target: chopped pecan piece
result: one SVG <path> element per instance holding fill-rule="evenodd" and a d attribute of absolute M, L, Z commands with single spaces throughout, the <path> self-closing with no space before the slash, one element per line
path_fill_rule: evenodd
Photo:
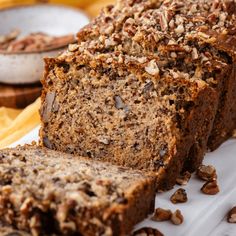
<path fill-rule="evenodd" d="M 202 165 L 198 168 L 197 173 L 197 175 L 200 179 L 204 180 L 209 181 L 215 180 L 217 177 L 216 173 L 216 169 L 211 165 Z"/>
<path fill-rule="evenodd" d="M 78 44 L 70 44 L 68 45 L 68 49 L 70 52 L 74 52 L 74 51 L 78 50 L 79 46 Z"/>
<path fill-rule="evenodd" d="M 162 221 L 166 221 L 170 220 L 172 213 L 170 210 L 159 208 L 157 208 L 154 213 L 154 214 L 151 219 L 154 221 L 160 222 Z"/>
<path fill-rule="evenodd" d="M 173 214 L 172 212 L 171 221 L 172 223 L 176 225 L 179 225 L 183 223 L 184 219 L 184 218 L 180 210 L 176 210 Z"/>
<path fill-rule="evenodd" d="M 235 138 L 236 138 L 236 130 L 234 130 L 233 133 L 232 137 Z"/>
<path fill-rule="evenodd" d="M 216 180 L 212 180 L 214 181 L 209 181 L 205 183 L 201 189 L 201 190 L 204 194 L 211 195 L 215 195 L 220 191 L 219 188 L 219 187 Z"/>
<path fill-rule="evenodd" d="M 187 202 L 188 198 L 187 200 L 187 194 L 185 190 L 181 188 L 179 189 L 172 195 L 170 199 L 173 204 L 182 203 Z"/>
<path fill-rule="evenodd" d="M 149 74 L 155 76 L 155 75 L 159 75 L 160 71 L 158 66 L 155 60 L 152 60 L 152 62 L 151 60 L 145 68 L 145 71 Z"/>
<path fill-rule="evenodd" d="M 159 230 L 148 227 L 143 227 L 145 228 L 142 228 L 136 231 L 131 235 L 133 236 L 164 236 Z"/>
<path fill-rule="evenodd" d="M 232 208 L 229 212 L 227 218 L 228 223 L 236 223 L 236 206 Z"/>
<path fill-rule="evenodd" d="M 176 183 L 180 185 L 186 185 L 189 181 L 191 177 L 191 173 L 187 171 L 185 172 L 179 176 L 176 180 Z"/>

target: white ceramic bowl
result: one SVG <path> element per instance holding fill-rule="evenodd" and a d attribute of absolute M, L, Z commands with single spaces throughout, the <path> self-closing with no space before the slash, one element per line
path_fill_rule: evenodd
<path fill-rule="evenodd" d="M 54 36 L 61 36 L 69 34 L 75 34 L 84 26 L 89 23 L 89 18 L 83 13 L 77 9 L 56 5 L 33 5 L 31 6 L 16 7 L 0 11 L 0 20 L 1 24 L 0 31 L 0 35 L 8 34 L 12 29 L 20 29 L 22 37 L 31 33 L 42 32 Z M 45 57 L 51 57 L 55 56 L 60 52 L 64 50 L 64 48 L 59 48 L 59 49 L 37 53 L 17 53 L 9 54 L 0 53 L 0 82 L 10 84 L 23 84 L 38 82 L 42 76 L 44 64 L 43 59 Z"/>

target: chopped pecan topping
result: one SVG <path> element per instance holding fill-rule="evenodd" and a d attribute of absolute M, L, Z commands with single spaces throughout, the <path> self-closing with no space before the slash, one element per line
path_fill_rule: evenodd
<path fill-rule="evenodd" d="M 156 60 L 153 60 L 148 63 L 148 64 L 145 68 L 145 70 L 148 74 L 153 75 L 159 75 L 160 70 L 159 70 L 158 66 L 155 61 Z"/>
<path fill-rule="evenodd" d="M 197 172 L 197 176 L 201 179 L 207 181 L 215 180 L 217 177 L 215 168 L 211 165 L 205 166 L 207 165 L 202 165 L 198 168 Z"/>
<path fill-rule="evenodd" d="M 215 195 L 220 191 L 219 188 L 219 187 L 216 180 L 212 180 L 214 181 L 209 181 L 205 183 L 201 189 L 201 190 L 204 194 L 211 195 Z"/>
<path fill-rule="evenodd" d="M 172 214 L 171 218 L 171 222 L 176 225 L 179 225 L 183 223 L 184 219 L 184 218 L 180 210 L 177 210 Z"/>
<path fill-rule="evenodd" d="M 69 44 L 68 49 L 70 52 L 74 52 L 74 51 L 78 50 L 79 46 L 78 44 Z"/>
<path fill-rule="evenodd" d="M 179 189 L 172 195 L 170 199 L 173 204 L 182 203 L 187 202 L 188 198 L 187 200 L 187 194 L 185 190 L 181 188 Z"/>
<path fill-rule="evenodd" d="M 236 223 L 236 207 L 233 207 L 228 213 L 227 219 L 228 223 Z"/>
<path fill-rule="evenodd" d="M 185 30 L 183 25 L 181 24 L 182 25 L 178 25 L 178 26 L 175 30 L 175 31 L 177 34 L 181 34 L 184 33 Z"/>
<path fill-rule="evenodd" d="M 100 136 L 96 139 L 101 143 L 102 143 L 106 145 L 109 145 L 110 143 L 110 137 Z"/>
<path fill-rule="evenodd" d="M 160 222 L 162 221 L 166 221 L 170 220 L 172 213 L 170 210 L 159 208 L 157 208 L 154 213 L 154 214 L 151 219 L 154 221 Z"/>

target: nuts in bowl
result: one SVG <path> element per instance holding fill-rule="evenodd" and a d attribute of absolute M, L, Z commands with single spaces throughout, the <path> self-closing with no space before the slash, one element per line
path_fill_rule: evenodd
<path fill-rule="evenodd" d="M 40 33 L 32 33 L 28 35 L 21 38 L 18 38 L 20 30 L 14 30 L 9 33 L 9 34 L 2 36 L 0 36 L 0 52 L 3 53 L 37 53 L 45 51 L 49 51 L 51 50 L 60 48 L 71 43 L 75 42 L 75 38 L 73 34 L 71 34 L 63 36 L 55 37 L 56 36 L 51 36 L 47 34 L 39 32 Z"/>
<path fill-rule="evenodd" d="M 0 83 L 15 84 L 26 84 L 38 82 L 42 76 L 44 64 L 43 58 L 48 57 L 53 57 L 64 50 L 71 43 L 75 42 L 74 34 L 82 27 L 89 22 L 89 18 L 80 11 L 76 9 L 54 5 L 40 5 L 35 5 L 11 8 L 0 11 L 0 22 L 4 22 L 0 29 Z"/>

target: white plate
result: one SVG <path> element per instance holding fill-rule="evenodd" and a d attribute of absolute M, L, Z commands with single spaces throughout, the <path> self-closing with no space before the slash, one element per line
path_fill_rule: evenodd
<path fill-rule="evenodd" d="M 216 151 L 206 155 L 204 163 L 207 164 L 211 164 L 216 167 L 218 177 L 218 181 L 221 189 L 220 193 L 214 196 L 205 195 L 200 192 L 200 189 L 204 182 L 200 181 L 194 175 L 191 179 L 189 183 L 185 188 L 188 195 L 188 202 L 183 204 L 172 205 L 169 199 L 171 195 L 179 186 L 176 186 L 175 189 L 165 193 L 157 194 L 156 201 L 156 207 L 160 207 L 174 210 L 179 208 L 182 212 L 185 219 L 183 224 L 179 226 L 175 226 L 168 222 L 156 223 L 147 219 L 136 227 L 137 228 L 144 226 L 150 226 L 154 228 L 158 228 L 166 236 L 236 236 L 236 224 L 230 224 L 226 222 L 225 215 L 236 203 L 236 140 L 230 140 L 224 144 Z M 38 141 L 38 128 L 37 128 L 31 132 L 20 140 L 12 145 L 12 147 L 20 144 L 31 143 L 33 140 Z"/>

